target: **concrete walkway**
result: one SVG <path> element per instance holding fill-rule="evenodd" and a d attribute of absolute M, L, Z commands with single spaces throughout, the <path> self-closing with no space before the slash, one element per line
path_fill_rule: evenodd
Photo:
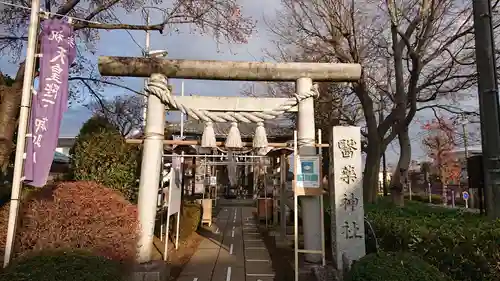
<path fill-rule="evenodd" d="M 222 207 L 212 226 L 204 228 L 200 232 L 205 238 L 201 243 L 197 251 L 186 264 L 177 281 L 270 281 L 274 279 L 274 274 L 271 262 L 271 259 L 255 223 L 252 212 L 255 209 L 251 207 Z"/>

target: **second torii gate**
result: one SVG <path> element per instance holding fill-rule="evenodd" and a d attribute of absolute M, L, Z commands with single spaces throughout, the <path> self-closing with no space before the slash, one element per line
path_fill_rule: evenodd
<path fill-rule="evenodd" d="M 117 57 L 99 57 L 99 69 L 102 76 L 151 77 L 147 89 L 148 97 L 147 114 L 139 190 L 139 218 L 141 225 L 138 247 L 138 262 L 144 263 L 150 261 L 156 212 L 156 200 L 163 145 L 166 107 L 183 111 L 191 117 L 207 123 L 206 132 L 210 132 L 211 122 L 233 122 L 233 132 L 237 131 L 237 122 L 258 123 L 261 128 L 264 121 L 275 118 L 285 112 L 293 111 L 297 105 L 298 115 L 298 138 L 300 155 L 315 155 L 314 97 L 317 93 L 313 87 L 313 82 L 346 82 L 357 81 L 361 74 L 361 66 L 357 64 L 317 63 L 278 63 L 221 61 L 177 60 L 154 58 Z M 291 81 L 296 83 L 295 99 L 268 99 L 268 104 L 260 98 L 246 98 L 252 101 L 242 104 L 236 100 L 245 98 L 228 98 L 224 105 L 214 102 L 214 97 L 198 98 L 197 103 L 191 99 L 172 96 L 167 86 L 167 78 L 214 80 L 260 81 Z M 317 250 L 321 249 L 320 205 L 318 198 L 306 196 L 302 198 L 302 213 L 304 228 L 304 245 L 306 249 Z M 230 139 L 232 133 L 230 130 L 226 147 L 241 147 L 241 140 Z M 204 134 L 204 146 L 215 146 L 215 137 L 211 141 L 209 134 Z M 318 262 L 322 259 L 318 254 L 305 255 L 309 262 Z"/>

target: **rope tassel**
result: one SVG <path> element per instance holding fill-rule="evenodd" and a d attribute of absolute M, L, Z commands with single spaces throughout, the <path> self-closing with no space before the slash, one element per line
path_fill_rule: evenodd
<path fill-rule="evenodd" d="M 225 144 L 225 147 L 230 148 L 241 148 L 243 147 L 240 133 L 236 122 L 232 122 L 231 127 L 228 134 Z"/>
<path fill-rule="evenodd" d="M 204 148 L 212 148 L 217 147 L 216 144 L 216 139 L 214 130 L 212 122 L 207 122 L 203 132 L 201 146 Z"/>
<path fill-rule="evenodd" d="M 263 122 L 258 122 L 257 125 L 254 136 L 253 141 L 253 147 L 256 148 L 265 148 L 268 146 L 268 142 L 265 129 Z"/>

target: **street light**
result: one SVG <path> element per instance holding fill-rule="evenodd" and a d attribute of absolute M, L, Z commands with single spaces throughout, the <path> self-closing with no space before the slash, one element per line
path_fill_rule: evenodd
<path fill-rule="evenodd" d="M 468 159 L 469 155 L 468 150 L 468 142 L 467 129 L 467 125 L 469 121 L 466 114 L 462 113 L 460 119 L 460 124 L 462 125 L 462 129 L 464 145 L 464 150 L 465 156 L 464 167 L 468 174 Z M 468 185 L 468 192 L 473 196 L 470 196 L 471 201 L 471 205 L 474 206 L 474 196 L 472 190 L 470 189 L 470 185 Z"/>
<path fill-rule="evenodd" d="M 464 144 L 464 148 L 465 158 L 467 161 L 468 155 L 468 142 L 467 131 L 467 127 L 466 127 L 469 122 L 466 114 L 462 114 L 460 118 L 460 124 L 462 125 L 462 129 Z"/>
<path fill-rule="evenodd" d="M 168 53 L 168 51 L 164 50 L 149 50 L 151 51 L 143 52 L 143 55 L 146 57 L 167 57 Z"/>
<path fill-rule="evenodd" d="M 150 31 L 146 29 L 145 46 L 145 47 L 142 53 L 143 56 L 147 58 L 155 57 L 166 57 L 169 53 L 165 50 L 150 50 Z M 145 130 L 147 114 L 147 97 L 146 93 L 144 93 L 143 102 L 143 121 L 142 123 L 143 127 L 143 131 Z M 144 13 L 145 17 L 145 21 L 146 26 L 149 26 L 150 22 L 150 18 L 149 13 L 146 9 L 147 8 L 157 9 L 157 7 L 153 7 L 147 6 L 148 7 L 143 7 L 142 12 Z M 144 88 L 146 88 L 148 79 L 144 79 Z"/>
<path fill-rule="evenodd" d="M 143 51 L 143 56 L 146 57 L 154 58 L 165 57 L 169 54 L 166 50 L 144 50 L 146 51 Z M 147 111 L 147 96 L 148 95 L 144 94 L 143 101 L 143 128 L 143 132 L 144 130 L 146 125 Z M 147 79 L 145 79 L 144 84 L 145 88 L 147 85 Z M 149 37 L 147 40 L 147 44 L 149 44 Z M 147 45 L 147 49 L 150 47 L 148 46 Z"/>

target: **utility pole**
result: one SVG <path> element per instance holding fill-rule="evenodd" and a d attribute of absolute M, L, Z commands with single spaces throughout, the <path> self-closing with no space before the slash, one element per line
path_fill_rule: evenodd
<path fill-rule="evenodd" d="M 465 171 L 469 172 L 468 171 L 468 157 L 469 159 L 468 145 L 467 126 L 468 122 L 467 118 L 465 114 L 462 114 L 461 119 L 462 131 L 463 135 L 464 147 L 465 158 L 464 165 Z M 470 188 L 470 186 L 469 185 L 469 190 L 471 205 L 474 206 L 475 194 Z"/>
<path fill-rule="evenodd" d="M 143 103 L 143 132 L 144 130 L 146 125 L 147 111 L 147 106 L 148 100 L 147 95 L 144 90 Z M 147 57 L 149 56 L 150 48 L 150 31 L 146 29 L 145 45 L 143 57 Z M 145 14 L 146 26 L 148 26 L 150 21 L 149 12 L 147 9 L 144 9 Z M 144 89 L 146 88 L 148 79 L 146 79 L 148 78 L 144 79 Z"/>
<path fill-rule="evenodd" d="M 477 63 L 480 114 L 481 120 L 482 146 L 484 169 L 484 181 L 486 210 L 489 218 L 496 218 L 500 217 L 499 205 L 495 206 L 495 198 L 499 198 L 497 194 L 500 187 L 500 145 L 500 136 L 499 113 L 498 88 L 497 81 L 495 56 L 493 52 L 494 48 L 493 33 L 491 18 L 491 4 L 489 0 L 473 0 L 475 43 L 475 50 Z"/>
<path fill-rule="evenodd" d="M 467 121 L 465 120 L 463 121 L 462 122 L 462 128 L 463 134 L 464 148 L 465 158 L 466 160 L 469 156 L 468 149 L 468 144 L 467 127 L 466 129 Z"/>

